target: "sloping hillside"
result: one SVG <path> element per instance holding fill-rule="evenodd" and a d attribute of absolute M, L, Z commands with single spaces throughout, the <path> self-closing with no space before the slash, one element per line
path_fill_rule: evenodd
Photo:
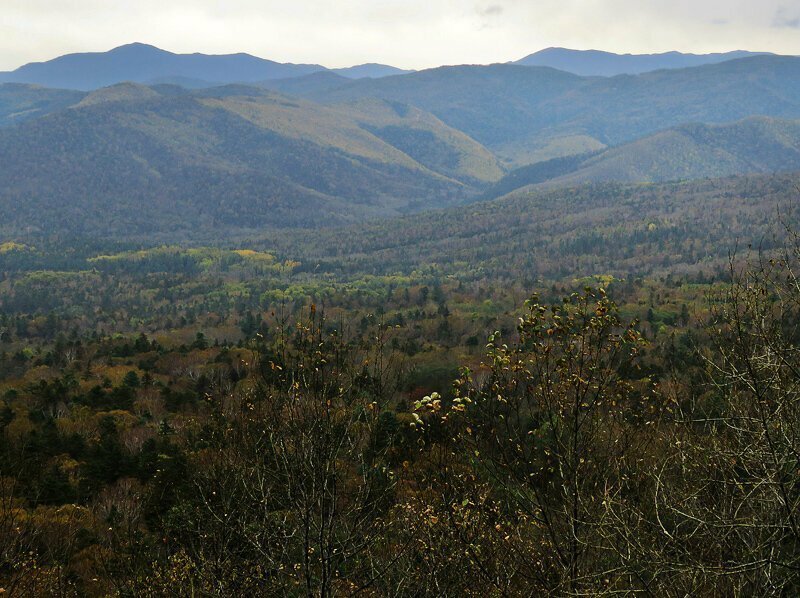
<path fill-rule="evenodd" d="M 658 71 L 635 76 L 622 75 L 610 78 L 585 78 L 548 68 L 508 65 L 445 67 L 402 76 L 360 81 L 296 92 L 319 101 L 333 103 L 368 97 L 376 97 L 412 104 L 432 113 L 449 125 L 458 128 L 514 163 L 523 164 L 535 156 L 554 157 L 621 144 L 664 129 L 690 122 L 725 123 L 756 115 L 800 119 L 800 58 L 773 56 L 757 56 L 692 68 Z M 566 138 L 574 141 L 557 147 Z"/>
<path fill-rule="evenodd" d="M 609 145 L 617 145 L 660 130 L 691 122 L 718 123 L 732 122 L 756 115 L 784 118 L 800 118 L 800 58 L 772 56 L 760 56 L 693 68 L 659 71 L 636 76 L 623 76 L 593 80 L 591 84 L 539 105 L 540 109 L 552 125 L 539 133 L 584 132 Z"/>
<path fill-rule="evenodd" d="M 720 177 L 736 175 L 800 170 L 800 121 L 775 119 L 764 117 L 753 117 L 731 124 L 717 125 L 689 124 L 666 130 L 626 144 L 590 154 L 556 159 L 520 168 L 511 172 L 485 192 L 484 197 L 498 197 L 530 185 L 546 185 L 552 187 L 611 181 L 626 182 L 656 182 Z"/>
<path fill-rule="evenodd" d="M 800 121 L 792 121 L 755 117 L 729 125 L 686 125 L 665 131 L 619 147 L 610 149 L 586 161 L 576 172 L 552 179 L 550 183 L 555 185 L 603 181 L 636 181 L 653 182 L 673 180 L 682 180 L 779 171 L 800 170 Z"/>
<path fill-rule="evenodd" d="M 158 93 L 154 88 L 124 85 L 89 94 L 77 106 L 0 131 L 0 152 L 5 158 L 0 165 L 0 211 L 12 215 L 3 222 L 4 230 L 91 231 L 97 234 L 131 234 L 141 231 L 175 230 L 177 234 L 220 234 L 226 227 L 317 226 L 442 205 L 461 200 L 474 181 L 495 180 L 502 174 L 493 156 L 476 142 L 416 109 L 368 103 L 361 106 L 326 108 L 254 88 L 231 87 L 195 92 Z"/>
<path fill-rule="evenodd" d="M 444 122 L 462 131 L 484 144 L 493 145 L 544 126 L 537 114 L 537 105 L 585 85 L 587 81 L 577 76 L 547 68 L 535 68 L 510 65 L 444 67 L 417 72 L 408 75 L 362 80 L 325 89 L 311 91 L 307 97 L 328 103 L 344 102 L 369 97 L 374 97 L 411 104 L 434 114 Z"/>
<path fill-rule="evenodd" d="M 265 239 L 255 246 L 301 261 L 308 271 L 342 274 L 361 272 L 400 276 L 422 271 L 444 278 L 451 274 L 478 284 L 489 276 L 533 287 L 539 277 L 552 278 L 610 275 L 624 278 L 650 273 L 726 269 L 729 252 L 748 244 L 769 246 L 780 227 L 777 213 L 794 222 L 799 216 L 795 198 L 800 172 L 675 183 L 643 184 L 602 183 L 555 189 L 530 189 L 501 199 L 324 231 L 284 231 Z"/>
<path fill-rule="evenodd" d="M 328 105 L 346 104 L 369 98 L 415 106 L 436 116 L 444 124 L 458 130 L 487 147 L 512 166 L 593 151 L 622 144 L 687 122 L 726 123 L 757 115 L 789 119 L 800 118 L 800 58 L 765 55 L 691 68 L 657 71 L 635 76 L 624 75 L 610 78 L 587 78 L 544 67 L 507 65 L 444 67 L 403 75 L 353 81 L 326 70 L 303 76 L 258 82 L 261 86 Z M 33 100 L 17 97 L 5 114 L 18 114 Z M 45 100 L 34 116 L 61 107 Z M 5 97 L 19 96 L 19 89 L 4 91 Z M 220 93 L 213 87 L 202 92 L 211 95 Z M 229 93 L 229 85 L 221 93 Z"/>

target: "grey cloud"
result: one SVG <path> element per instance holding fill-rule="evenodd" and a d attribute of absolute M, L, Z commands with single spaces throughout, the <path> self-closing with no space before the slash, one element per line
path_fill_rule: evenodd
<path fill-rule="evenodd" d="M 777 28 L 791 28 L 796 29 L 800 28 L 800 14 L 796 13 L 790 13 L 786 7 L 780 7 L 776 12 L 772 22 L 772 27 Z"/>
<path fill-rule="evenodd" d="M 490 17 L 497 16 L 501 15 L 504 11 L 504 7 L 500 5 L 496 4 L 487 7 L 478 9 L 479 14 L 486 17 Z"/>
<path fill-rule="evenodd" d="M 502 62 L 550 46 L 603 49 L 618 52 L 650 53 L 671 50 L 702 52 L 719 52 L 737 48 L 800 55 L 800 0 L 535 0 L 293 0 L 135 0 L 0 0 L 0 71 L 14 69 L 26 62 L 48 59 L 67 52 L 102 51 L 133 41 L 146 42 L 174 52 L 232 53 L 245 52 L 283 62 L 308 62 L 337 67 L 366 62 L 380 62 L 418 69 L 447 64 Z"/>

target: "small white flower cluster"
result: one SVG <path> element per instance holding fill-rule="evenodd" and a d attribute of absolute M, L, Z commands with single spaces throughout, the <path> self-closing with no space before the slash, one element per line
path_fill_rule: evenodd
<path fill-rule="evenodd" d="M 424 426 L 424 423 L 418 412 L 422 411 L 435 413 L 441 411 L 441 397 L 438 392 L 434 392 L 430 395 L 424 397 L 414 403 L 414 410 L 411 414 L 415 421 L 410 424 L 413 427 L 420 426 Z"/>

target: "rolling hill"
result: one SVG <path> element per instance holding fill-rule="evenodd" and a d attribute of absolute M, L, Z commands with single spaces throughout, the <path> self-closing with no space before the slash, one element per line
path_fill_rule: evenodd
<path fill-rule="evenodd" d="M 726 123 L 757 115 L 785 118 L 800 118 L 800 58 L 775 56 L 755 56 L 704 66 L 606 78 L 586 78 L 549 68 L 508 65 L 446 67 L 399 76 L 314 87 L 294 92 L 324 103 L 334 103 L 369 97 L 399 101 L 420 107 L 492 149 L 511 163 L 520 165 L 547 158 L 592 151 L 611 145 L 618 145 L 664 129 L 690 122 Z"/>
<path fill-rule="evenodd" d="M 590 154 L 556 159 L 520 168 L 511 172 L 484 193 L 483 198 L 499 197 L 529 186 L 542 185 L 553 187 L 602 182 L 660 182 L 800 170 L 800 120 L 784 120 L 765 117 L 752 117 L 735 123 L 719 125 L 688 124 L 662 131 L 632 142 Z"/>
<path fill-rule="evenodd" d="M 586 85 L 586 80 L 578 76 L 544 67 L 538 68 L 499 64 L 488 66 L 460 66 L 431 69 L 406 75 L 356 81 L 309 92 L 305 97 L 327 103 L 335 103 L 373 97 L 410 104 L 432 113 L 451 126 L 463 131 L 483 144 L 493 146 L 520 135 L 520 130 L 531 131 L 538 127 L 537 106 Z"/>
<path fill-rule="evenodd" d="M 151 86 L 129 82 L 84 92 L 13 83 L 0 86 L 0 210 L 5 216 L 0 233 L 117 235 L 123 237 L 173 235 L 179 238 L 221 238 L 233 231 L 334 226 L 500 197 L 532 186 L 565 187 L 610 182 L 657 182 L 800 170 L 800 57 L 756 56 L 696 67 L 611 77 L 583 77 L 547 67 L 508 65 L 444 67 L 410 74 L 352 80 L 327 70 L 281 79 L 198 88 L 165 82 Z M 525 165 L 504 176 L 508 165 Z"/>
<path fill-rule="evenodd" d="M 690 124 L 670 129 L 624 145 L 609 149 L 587 160 L 575 172 L 552 179 L 549 184 L 556 185 L 607 181 L 654 182 L 720 177 L 734 175 L 800 170 L 800 121 L 753 117 L 733 124 L 716 125 Z"/>
<path fill-rule="evenodd" d="M 647 184 L 598 183 L 553 189 L 530 189 L 495 200 L 345 227 L 314 231 L 281 231 L 254 245 L 285 259 L 298 259 L 306 271 L 332 273 L 338 276 L 367 272 L 377 275 L 407 275 L 424 272 L 441 279 L 451 275 L 480 284 L 489 274 L 510 283 L 533 287 L 538 278 L 555 279 L 600 275 L 624 278 L 673 272 L 725 270 L 730 251 L 750 245 L 769 247 L 780 227 L 778 215 L 797 222 L 798 210 L 796 198 L 800 172 L 673 183 Z"/>
<path fill-rule="evenodd" d="M 77 231 L 122 235 L 170 231 L 177 236 L 198 233 L 220 235 L 230 228 L 307 226 L 358 221 L 367 218 L 453 203 L 472 193 L 472 185 L 498 179 L 502 173 L 493 156 L 476 142 L 416 108 L 376 101 L 326 108 L 256 88 L 234 86 L 191 92 L 177 88 L 124 84 L 88 94 L 74 107 L 0 130 L 0 189 L 0 211 L 9 216 L 2 225 L 5 230 L 54 232 Z"/>
<path fill-rule="evenodd" d="M 732 122 L 756 115 L 784 118 L 800 118 L 800 57 L 759 56 L 686 69 L 657 71 L 636 76 L 622 76 L 592 80 L 586 87 L 574 90 L 554 100 L 542 104 L 538 107 L 552 124 L 550 131 L 584 132 L 609 145 L 617 145 L 663 129 L 691 122 L 719 123 Z"/>
<path fill-rule="evenodd" d="M 175 55 L 147 46 L 135 45 L 96 55 L 74 55 L 21 70 L 51 69 L 61 77 L 71 77 L 69 66 L 75 61 L 100 61 L 98 69 L 80 70 L 79 75 L 98 79 L 92 83 L 105 79 L 151 80 L 192 89 L 212 89 L 215 81 L 252 79 L 252 83 L 268 89 L 330 105 L 373 98 L 415 106 L 488 147 L 511 167 L 618 146 L 653 133 L 690 122 L 726 123 L 757 115 L 789 119 L 800 118 L 800 58 L 770 55 L 760 55 L 697 66 L 610 77 L 584 77 L 547 67 L 508 64 L 444 67 L 405 74 L 355 80 L 314 65 L 280 65 L 241 55 L 227 56 Z M 32 100 L 20 97 L 18 105 L 6 98 L 0 106 L 0 125 L 8 124 L 27 112 Z M 63 106 L 54 97 L 43 100 L 29 115 L 44 114 Z M 132 61 L 145 70 L 130 70 L 128 56 L 140 57 Z M 151 68 L 142 56 L 151 57 L 158 69 Z M 172 64 L 187 66 L 178 74 Z M 718 60 L 721 56 L 705 56 L 706 60 Z M 11 97 L 18 91 L 2 93 Z"/>

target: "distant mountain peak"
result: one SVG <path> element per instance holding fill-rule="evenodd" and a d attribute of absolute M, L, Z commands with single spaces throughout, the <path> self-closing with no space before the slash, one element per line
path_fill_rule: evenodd
<path fill-rule="evenodd" d="M 159 48 L 150 44 L 139 42 L 133 42 L 121 45 L 116 47 L 108 52 L 116 52 L 128 50 L 150 50 L 159 52 L 170 53 L 167 51 Z"/>
<path fill-rule="evenodd" d="M 139 41 L 120 46 L 106 52 L 75 53 L 62 56 L 46 62 L 27 64 L 10 73 L 0 73 L 0 81 L 39 84 L 47 87 L 88 91 L 128 81 L 139 83 L 167 80 L 205 81 L 219 83 L 251 83 L 264 80 L 297 77 L 326 69 L 319 65 L 279 63 L 242 53 L 226 55 L 188 54 L 176 54 Z"/>
<path fill-rule="evenodd" d="M 380 78 L 388 76 L 408 74 L 415 71 L 401 69 L 387 65 L 373 62 L 371 63 L 366 63 L 345 68 L 332 69 L 333 72 L 349 79 L 374 78 Z"/>
<path fill-rule="evenodd" d="M 515 62 L 524 66 L 546 66 L 584 76 L 597 76 L 634 75 L 657 70 L 684 68 L 718 63 L 741 58 L 769 54 L 762 52 L 752 52 L 740 50 L 725 53 L 699 54 L 683 53 L 676 51 L 652 54 L 621 54 L 600 50 L 577 50 L 559 47 L 550 47 L 537 52 Z"/>
<path fill-rule="evenodd" d="M 317 72 L 330 72 L 349 79 L 376 78 L 412 72 L 387 65 L 369 63 L 341 69 L 327 69 L 321 65 L 282 63 L 260 58 L 244 52 L 231 54 L 175 53 L 141 42 L 131 42 L 104 52 L 91 52 L 67 54 L 44 62 L 26 64 L 12 72 L 0 73 L 0 82 L 34 84 L 52 88 L 89 91 L 128 81 L 139 83 L 163 82 L 185 84 L 191 88 L 233 83 L 249 84 L 266 81 L 302 77 Z"/>

